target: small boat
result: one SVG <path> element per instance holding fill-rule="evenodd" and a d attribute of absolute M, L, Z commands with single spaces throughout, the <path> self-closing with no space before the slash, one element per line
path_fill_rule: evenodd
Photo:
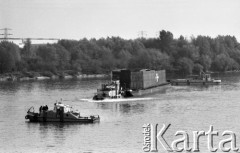
<path fill-rule="evenodd" d="M 200 75 L 192 75 L 187 77 L 189 78 L 183 79 L 174 79 L 170 81 L 171 83 L 171 85 L 217 85 L 221 84 L 221 80 L 219 79 L 215 79 L 211 78 L 211 75 L 209 74 L 207 74 L 203 72 L 201 72 Z"/>
<path fill-rule="evenodd" d="M 93 115 L 86 117 L 81 116 L 79 112 L 73 111 L 72 107 L 71 107 L 60 102 L 58 102 L 54 104 L 54 109 L 52 110 L 48 110 L 48 106 L 41 106 L 39 109 L 39 113 L 35 112 L 34 111 L 34 107 L 29 108 L 28 112 L 27 110 L 27 116 L 26 114 L 25 119 L 27 119 L 31 122 L 72 122 L 87 123 L 91 123 L 95 122 L 100 121 L 100 119 L 99 115 Z"/>

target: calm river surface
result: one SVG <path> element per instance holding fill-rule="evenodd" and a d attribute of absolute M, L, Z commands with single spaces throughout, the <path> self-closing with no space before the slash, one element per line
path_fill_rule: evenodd
<path fill-rule="evenodd" d="M 104 82 L 108 80 L 94 80 L 96 79 L 45 81 L 5 82 L 0 82 L 0 152 L 64 152 L 89 152 L 94 152 L 98 153 L 107 152 L 122 152 L 137 153 L 142 152 L 143 141 L 142 126 L 146 123 L 158 123 L 160 128 L 165 124 L 172 123 L 165 136 L 169 144 L 178 137 L 174 135 L 176 131 L 181 130 L 187 131 L 190 137 L 190 147 L 193 144 L 192 131 L 208 131 L 211 124 L 215 128 L 213 129 L 219 131 L 219 136 L 214 136 L 214 146 L 218 147 L 219 141 L 226 137 L 221 136 L 222 132 L 229 129 L 237 134 L 237 146 L 240 148 L 240 73 L 230 73 L 218 76 L 222 79 L 222 85 L 205 87 L 201 86 L 171 86 L 164 92 L 144 97 L 133 99 L 117 101 L 97 102 L 92 102 L 91 99 L 96 90 Z M 84 115 L 99 114 L 101 118 L 101 122 L 93 124 L 37 123 L 28 123 L 24 118 L 29 107 L 34 106 L 37 112 L 40 105 L 47 104 L 51 110 L 55 102 L 62 98 L 63 102 L 72 106 Z M 207 136 L 200 138 L 200 152 L 207 152 Z M 160 144 L 158 143 L 159 152 L 165 152 Z"/>

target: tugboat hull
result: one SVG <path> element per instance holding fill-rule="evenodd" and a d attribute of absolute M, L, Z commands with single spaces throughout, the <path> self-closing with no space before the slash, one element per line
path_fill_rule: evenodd
<path fill-rule="evenodd" d="M 66 118 L 63 120 L 61 120 L 61 118 L 45 117 L 39 116 L 39 114 L 37 113 L 33 114 L 35 115 L 29 114 L 25 116 L 25 119 L 29 119 L 30 122 L 73 122 L 78 123 L 76 122 L 81 123 L 92 123 L 100 121 L 100 117 L 98 116 L 82 117 L 74 119 L 72 118 Z"/>
<path fill-rule="evenodd" d="M 43 107 L 41 105 L 40 110 L 40 112 L 35 114 L 34 109 L 32 106 L 28 111 L 27 114 L 25 117 L 25 119 L 27 119 L 31 122 L 72 122 L 87 123 L 91 123 L 95 122 L 100 121 L 100 117 L 97 115 L 93 115 L 86 117 L 80 116 L 80 113 L 72 111 L 70 106 L 62 104 L 63 103 L 56 103 L 54 106 L 54 110 L 43 109 L 41 108 L 46 108 L 45 106 Z"/>

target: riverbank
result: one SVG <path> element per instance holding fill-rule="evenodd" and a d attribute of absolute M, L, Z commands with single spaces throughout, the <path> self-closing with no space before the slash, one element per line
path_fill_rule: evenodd
<path fill-rule="evenodd" d="M 82 74 L 78 72 L 72 71 L 71 71 L 58 72 L 54 74 L 51 72 L 46 71 L 48 72 L 16 72 L 0 74 L 0 81 L 18 81 L 35 80 L 39 80 L 56 79 L 74 79 L 74 78 L 78 79 L 85 78 L 104 78 L 110 76 L 106 74 Z"/>
<path fill-rule="evenodd" d="M 34 71 L 28 72 L 16 72 L 0 74 L 0 82 L 3 81 L 19 81 L 34 80 L 38 80 L 57 79 L 70 79 L 93 78 L 103 78 L 110 77 L 110 74 L 82 74 L 79 72 L 68 70 L 70 71 L 64 71 L 53 73 L 49 71 L 41 72 L 32 72 Z M 180 74 L 171 72 L 166 74 L 167 76 L 167 80 L 174 79 L 185 78 L 187 75 Z M 224 72 L 207 72 L 212 74 L 227 73 L 239 73 L 240 71 L 228 71 Z"/>

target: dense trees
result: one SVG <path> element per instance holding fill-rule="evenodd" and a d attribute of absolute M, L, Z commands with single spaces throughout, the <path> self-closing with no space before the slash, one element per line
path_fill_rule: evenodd
<path fill-rule="evenodd" d="M 20 61 L 21 60 L 20 55 L 20 51 L 18 46 L 12 43 L 6 41 L 2 41 L 0 44 L 0 72 L 2 73 L 6 72 L 13 71 L 17 70 L 18 66 L 18 64 Z"/>
<path fill-rule="evenodd" d="M 181 35 L 178 39 L 174 39 L 173 34 L 168 31 L 163 30 L 159 32 L 159 37 L 146 39 L 144 38 L 132 40 L 126 40 L 119 37 L 103 38 L 97 40 L 95 39 L 82 39 L 78 41 L 74 40 L 61 40 L 57 43 L 53 44 L 39 45 L 32 44 L 30 40 L 25 41 L 25 46 L 21 49 L 13 43 L 2 41 L 0 44 L 0 72 L 2 73 L 14 71 L 50 71 L 54 73 L 58 71 L 72 70 L 87 74 L 108 73 L 112 70 L 125 68 L 134 69 L 165 69 L 169 72 L 178 72 L 186 74 L 197 73 L 201 71 L 218 71 L 239 70 L 240 65 L 240 46 L 235 37 L 229 36 L 219 36 L 215 38 L 212 38 L 204 36 L 192 37 L 189 41 Z"/>

